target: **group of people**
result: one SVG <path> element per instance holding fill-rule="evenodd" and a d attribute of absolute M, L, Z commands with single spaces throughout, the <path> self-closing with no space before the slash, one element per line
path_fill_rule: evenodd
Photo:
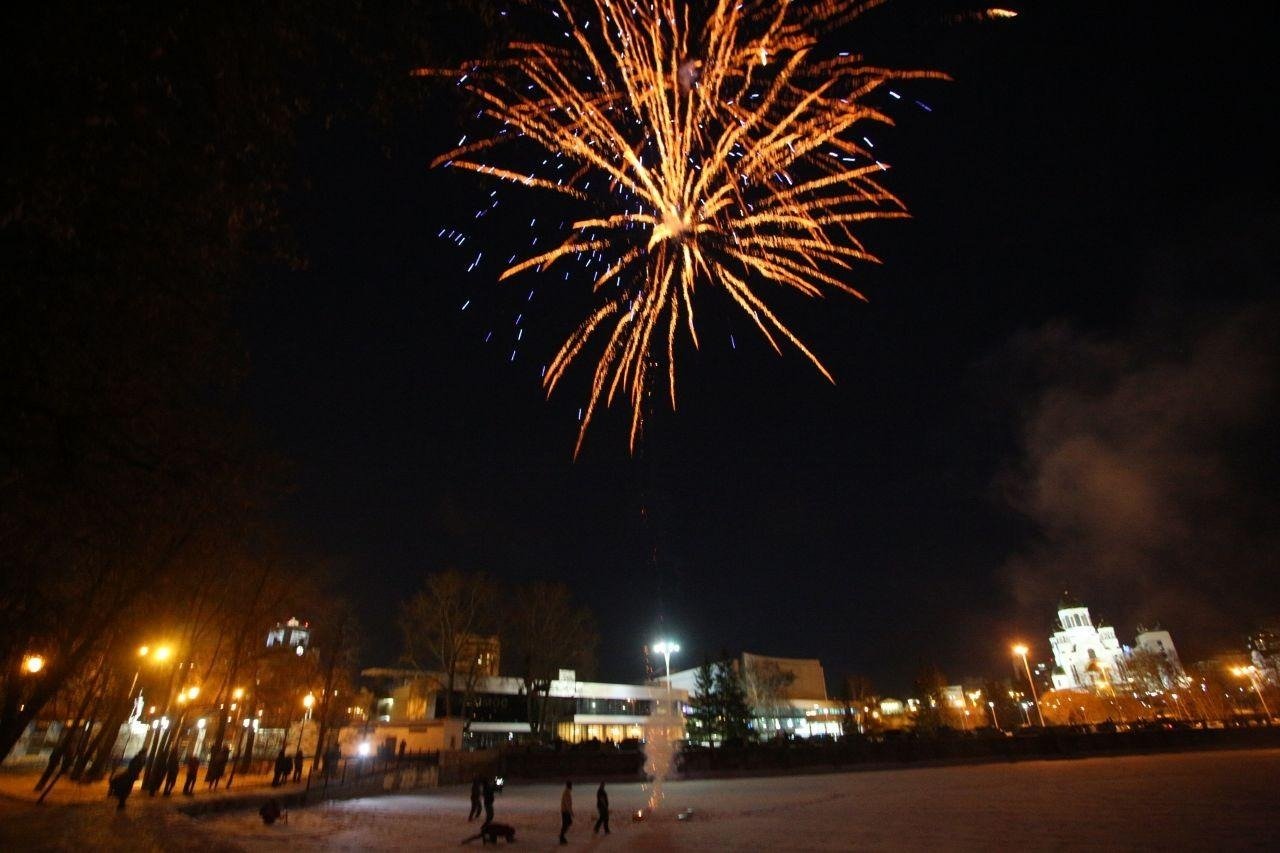
<path fill-rule="evenodd" d="M 165 756 L 156 758 L 153 767 L 147 772 L 143 782 L 143 789 L 153 796 L 160 792 L 167 797 L 171 795 L 181 771 L 185 766 L 186 774 L 182 792 L 186 796 L 194 796 L 201 762 L 199 757 L 193 750 L 183 760 L 176 750 L 171 750 Z M 139 779 L 146 769 L 148 756 L 146 752 L 141 750 L 131 758 L 125 769 L 110 778 L 108 785 L 108 795 L 118 800 L 117 810 L 123 810 L 127 801 Z M 211 753 L 206 779 L 210 790 L 216 789 L 220 783 L 230 759 L 230 748 L 224 745 Z"/>
<path fill-rule="evenodd" d="M 491 777 L 483 777 L 477 776 L 473 781 L 470 795 L 471 807 L 468 818 L 469 822 L 480 816 L 483 803 L 484 825 L 492 824 L 494 816 L 493 804 L 497 787 L 495 780 Z"/>
<path fill-rule="evenodd" d="M 476 777 L 473 781 L 471 792 L 471 808 L 468 818 L 469 822 L 481 816 L 483 806 L 484 826 L 488 826 L 494 823 L 494 812 L 493 805 L 496 786 L 492 777 Z M 561 825 L 559 840 L 562 845 L 568 844 L 567 833 L 573 822 L 573 814 L 572 781 L 566 781 L 560 801 Z M 597 820 L 593 829 L 593 835 L 603 830 L 605 834 L 610 834 L 609 817 L 609 800 L 605 784 L 601 781 L 596 793 Z"/>
<path fill-rule="evenodd" d="M 287 754 L 285 748 L 281 747 L 278 755 L 275 759 L 272 786 L 276 787 L 289 782 L 292 774 L 292 781 L 296 783 L 301 781 L 305 758 L 300 746 L 291 759 Z"/>
<path fill-rule="evenodd" d="M 199 770 L 201 763 L 197 753 L 191 752 L 184 760 L 180 759 L 176 751 L 170 753 L 166 762 L 163 784 L 163 796 L 170 796 L 181 770 L 185 765 L 186 773 L 182 794 L 189 796 L 194 795 Z M 210 787 L 215 787 L 224 771 L 226 763 L 226 757 L 219 760 L 219 756 L 216 752 L 211 762 L 209 775 Z M 155 794 L 154 788 L 150 793 Z"/>
<path fill-rule="evenodd" d="M 559 839 L 560 844 L 564 845 L 568 844 L 567 833 L 573 822 L 572 781 L 566 781 L 561 798 L 561 827 Z M 609 819 L 609 801 L 605 783 L 601 782 L 596 792 L 597 820 L 593 829 L 593 835 L 598 833 L 603 828 L 604 834 L 610 834 Z"/>

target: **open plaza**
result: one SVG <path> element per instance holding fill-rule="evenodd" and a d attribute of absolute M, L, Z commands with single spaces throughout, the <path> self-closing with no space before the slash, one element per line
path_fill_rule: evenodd
<path fill-rule="evenodd" d="M 1274 817 L 1280 807 L 1280 750 L 1245 750 L 1118 757 L 669 782 L 663 804 L 641 822 L 632 817 L 646 806 L 649 792 L 636 782 L 610 784 L 612 835 L 593 835 L 595 779 L 575 779 L 575 822 L 568 834 L 571 847 L 631 850 L 849 850 L 992 849 L 1055 850 L 1090 848 L 1112 850 L 1261 849 L 1274 837 Z M 4 849 L 205 850 L 453 850 L 478 827 L 466 821 L 468 792 L 460 785 L 418 795 L 391 795 L 336 802 L 290 812 L 288 821 L 265 827 L 252 809 L 191 818 L 164 804 L 144 802 L 117 816 L 106 802 L 46 807 L 0 801 L 0 844 Z M 509 785 L 496 801 L 496 819 L 516 828 L 516 844 L 529 850 L 557 847 L 561 783 Z"/>

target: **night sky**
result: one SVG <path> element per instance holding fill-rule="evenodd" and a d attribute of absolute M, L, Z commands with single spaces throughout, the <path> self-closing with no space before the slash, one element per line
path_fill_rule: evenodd
<path fill-rule="evenodd" d="M 922 663 L 937 663 L 950 677 L 1006 673 L 1009 640 L 1028 639 L 1044 657 L 1058 592 L 1067 586 L 1131 642 L 1136 623 L 1161 621 L 1190 660 L 1238 645 L 1254 622 L 1277 615 L 1279 466 L 1268 430 L 1277 412 L 1277 312 L 1274 67 L 1261 43 L 1276 15 L 1249 4 L 1026 2 L 1014 22 L 947 23 L 937 8 L 901 0 L 873 13 L 839 38 L 882 64 L 934 66 L 955 79 L 902 87 L 932 108 L 894 107 L 899 124 L 872 137 L 914 219 L 874 224 L 862 233 L 884 266 L 858 269 L 855 282 L 871 299 L 780 300 L 781 312 L 837 377 L 831 386 L 794 350 L 779 359 L 740 314 L 709 301 L 700 350 L 679 351 L 679 412 L 657 408 L 637 457 L 627 453 L 625 408 L 600 413 L 576 462 L 571 453 L 589 376 L 579 368 L 547 402 L 537 372 L 580 318 L 585 279 L 497 282 L 498 262 L 528 244 L 528 220 L 565 206 L 505 188 L 500 229 L 460 249 L 435 236 L 442 227 L 467 227 L 491 186 L 426 164 L 467 130 L 465 107 L 450 87 L 422 84 L 423 109 L 390 129 L 349 122 L 303 132 L 299 159 L 312 180 L 289 201 L 308 270 L 274 276 L 242 310 L 251 356 L 247 400 L 273 445 L 294 461 L 298 487 L 285 508 L 289 521 L 335 561 L 367 628 L 365 663 L 393 664 L 400 646 L 392 615 L 425 573 L 447 567 L 487 571 L 505 581 L 565 580 L 596 613 L 601 627 L 600 677 L 631 681 L 642 676 L 641 646 L 663 632 L 682 642 L 681 667 L 726 650 L 822 659 L 830 680 L 859 672 L 887 691 L 904 690 Z M 526 334 L 511 362 L 516 312 L 527 310 Z M 487 261 L 467 274 L 477 246 Z"/>

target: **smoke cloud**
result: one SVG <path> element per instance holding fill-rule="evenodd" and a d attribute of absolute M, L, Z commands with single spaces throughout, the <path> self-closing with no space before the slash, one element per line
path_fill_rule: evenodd
<path fill-rule="evenodd" d="M 1061 324 L 1020 336 L 1011 347 L 1015 363 L 1032 372 L 1035 389 L 1021 420 L 1019 461 L 1001 477 L 1001 494 L 1032 526 L 1031 542 L 1005 566 L 1021 618 L 1045 618 L 1066 588 L 1118 627 L 1127 641 L 1137 622 L 1161 622 L 1195 653 L 1208 653 L 1225 643 L 1233 647 L 1256 620 L 1280 611 L 1280 519 L 1278 450 L 1272 430 L 1277 413 L 1277 368 L 1280 364 L 1280 305 L 1258 304 L 1231 313 L 1174 324 L 1150 322 L 1129 336 L 1105 339 L 1082 335 Z"/>

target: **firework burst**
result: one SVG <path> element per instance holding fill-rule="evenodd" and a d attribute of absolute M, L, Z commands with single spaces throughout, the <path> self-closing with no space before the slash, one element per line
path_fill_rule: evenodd
<path fill-rule="evenodd" d="M 877 3 L 712 0 L 698 17 L 676 0 L 557 2 L 548 8 L 564 31 L 560 42 L 514 41 L 502 57 L 419 74 L 451 77 L 480 101 L 495 130 L 478 140 L 464 141 L 432 162 L 571 197 L 595 208 L 574 223 L 561 244 L 508 265 L 501 279 L 590 256 L 603 262 L 592 283 L 597 303 L 552 359 L 542 380 L 549 396 L 590 343 L 599 353 L 575 449 L 575 455 L 599 406 L 625 395 L 631 407 L 630 443 L 633 448 L 643 420 L 646 379 L 652 370 L 663 371 L 672 407 L 676 400 L 675 349 L 682 332 L 698 345 L 695 310 L 699 288 L 722 288 L 778 353 L 784 341 L 798 349 L 831 381 L 831 373 L 768 304 L 769 289 L 781 287 L 815 298 L 833 290 L 864 298 L 846 279 L 855 262 L 876 261 L 854 233 L 860 221 L 907 217 L 905 205 L 880 183 L 886 165 L 876 158 L 862 126 L 893 123 L 868 97 L 895 79 L 944 76 L 935 72 L 890 70 L 869 65 L 857 54 L 819 55 L 818 39 Z M 573 167 L 568 174 L 548 175 L 516 166 L 508 149 L 532 144 Z"/>

